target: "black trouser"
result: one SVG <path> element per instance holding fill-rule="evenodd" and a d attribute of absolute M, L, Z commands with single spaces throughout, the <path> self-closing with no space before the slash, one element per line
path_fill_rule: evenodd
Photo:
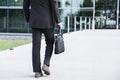
<path fill-rule="evenodd" d="M 41 63 L 40 56 L 41 42 L 42 32 L 44 34 L 46 43 L 46 48 L 45 53 L 44 64 L 48 65 L 49 67 L 50 63 L 50 60 L 52 55 L 54 40 L 54 29 L 53 28 L 47 29 L 40 29 L 32 28 L 32 58 L 33 68 L 33 72 L 41 72 Z"/>

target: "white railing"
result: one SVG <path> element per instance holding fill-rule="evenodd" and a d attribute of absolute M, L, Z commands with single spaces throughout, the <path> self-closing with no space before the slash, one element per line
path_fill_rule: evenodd
<path fill-rule="evenodd" d="M 67 16 L 67 24 L 66 28 L 67 26 L 66 30 L 67 28 L 67 33 L 71 32 L 71 30 L 74 31 L 83 30 L 87 30 L 102 29 L 109 29 L 107 28 L 114 29 L 118 29 L 118 23 L 116 26 L 116 20 L 106 20 L 106 24 L 105 26 L 105 21 L 104 17 L 100 17 L 99 15 L 99 17 L 95 17 L 95 21 L 93 23 L 93 17 L 88 17 L 78 16 L 74 16 L 70 17 L 72 16 Z M 94 28 L 93 26 L 94 24 Z"/>
<path fill-rule="evenodd" d="M 72 21 L 71 22 L 71 17 L 69 16 L 67 16 L 67 32 L 69 33 L 71 28 L 74 30 L 72 31 L 83 30 L 90 29 L 88 30 L 92 29 L 92 17 L 80 17 L 76 16 L 72 17 Z M 72 27 L 71 25 L 72 23 Z M 78 20 L 77 21 L 77 19 L 78 19 Z"/>

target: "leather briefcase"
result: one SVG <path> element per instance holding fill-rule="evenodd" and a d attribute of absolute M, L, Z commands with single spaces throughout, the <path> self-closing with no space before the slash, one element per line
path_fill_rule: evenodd
<path fill-rule="evenodd" d="M 61 34 L 61 32 L 55 36 L 55 52 L 54 50 L 55 54 L 59 54 L 65 51 L 65 47 L 64 43 L 63 34 Z"/>

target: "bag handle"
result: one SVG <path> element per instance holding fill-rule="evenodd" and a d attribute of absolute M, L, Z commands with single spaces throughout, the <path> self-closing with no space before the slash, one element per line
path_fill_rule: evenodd
<path fill-rule="evenodd" d="M 59 28 L 59 34 L 62 35 L 63 35 L 63 30 Z"/>

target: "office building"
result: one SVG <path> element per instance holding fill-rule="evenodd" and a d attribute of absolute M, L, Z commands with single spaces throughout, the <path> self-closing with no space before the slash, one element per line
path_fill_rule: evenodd
<path fill-rule="evenodd" d="M 95 17 L 94 10 L 95 12 L 94 8 L 95 10 L 94 2 L 95 0 L 90 0 L 89 1 L 89 2 L 89 4 L 88 4 L 84 2 L 89 0 L 61 0 L 58 0 L 59 7 L 60 13 L 64 26 L 64 30 L 68 29 L 68 25 L 72 31 L 73 28 L 74 30 L 74 26 L 78 28 L 80 24 L 80 27 L 82 23 L 80 23 L 80 22 L 84 22 L 86 20 L 85 24 L 89 23 L 89 25 L 93 25 L 91 24 Z M 0 0 L 0 32 L 11 33 L 27 33 L 31 32 L 30 28 L 29 27 L 26 23 L 24 13 L 23 15 L 23 10 L 22 6 L 23 4 L 23 0 Z M 85 19 L 81 19 L 82 20 L 84 21 L 81 21 L 80 20 L 79 16 L 83 16 Z M 87 19 L 84 17 L 90 17 L 88 18 Z M 92 28 L 91 26 L 87 26 L 87 27 L 91 27 Z M 99 0 L 96 0 L 97 2 Z M 84 12 L 88 11 L 87 12 L 87 13 Z M 83 27 L 85 27 L 84 25 Z M 87 5 L 89 6 L 86 6 Z M 103 11 L 103 8 L 102 9 Z"/>

